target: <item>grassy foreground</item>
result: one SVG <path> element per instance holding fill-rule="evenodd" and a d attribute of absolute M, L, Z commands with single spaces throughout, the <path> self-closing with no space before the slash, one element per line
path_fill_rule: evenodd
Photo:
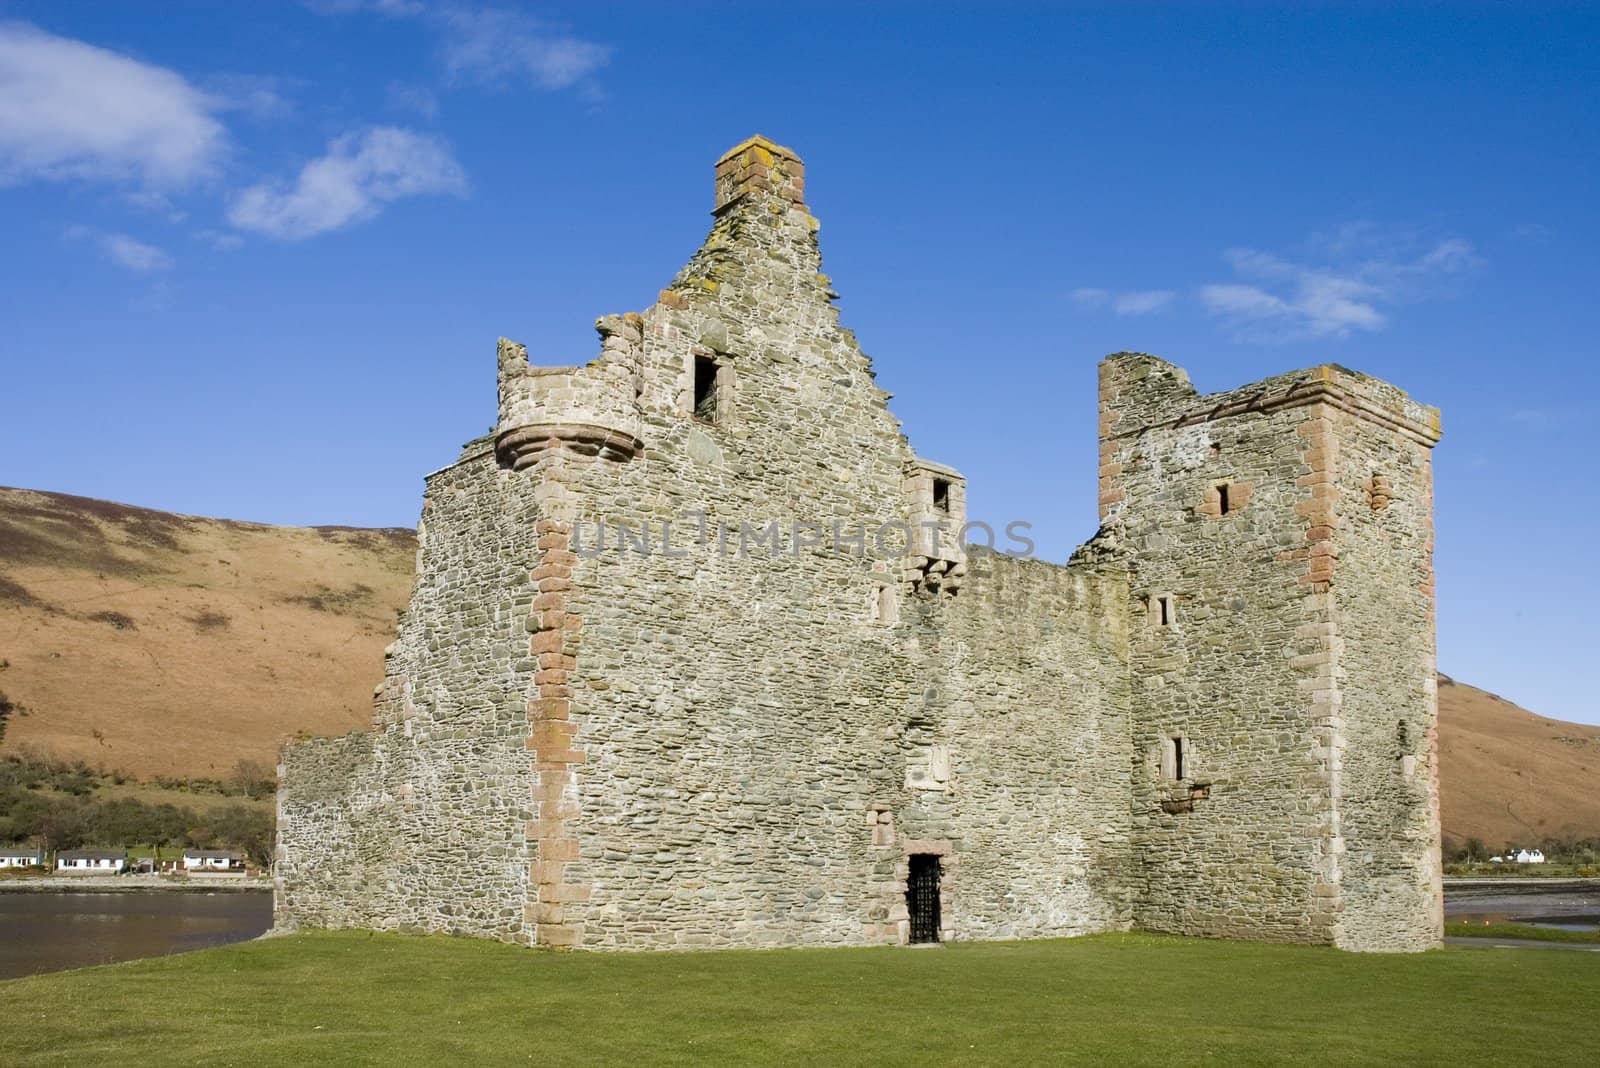
<path fill-rule="evenodd" d="M 1540 1063 L 1590 1063 L 1600 1042 L 1600 955 L 1529 950 L 1449 950 L 1414 956 L 1351 955 L 1325 949 L 1123 935 L 1046 942 L 969 944 L 922 950 L 871 949 L 673 954 L 553 954 L 447 937 L 320 933 L 0 983 L 8 1065 L 102 1061 L 143 1050 L 180 1051 L 185 1064 L 782 1064 L 1027 1065 L 1068 1061 L 1125 1064 L 1460 1064 L 1499 1062 L 1508 1050 L 1537 1050 Z"/>
<path fill-rule="evenodd" d="M 1506 923 L 1478 924 L 1462 921 L 1445 923 L 1444 933 L 1448 937 L 1466 937 L 1527 940 L 1572 943 L 1600 944 L 1600 931 L 1590 930 L 1571 930 L 1525 924 Z"/>

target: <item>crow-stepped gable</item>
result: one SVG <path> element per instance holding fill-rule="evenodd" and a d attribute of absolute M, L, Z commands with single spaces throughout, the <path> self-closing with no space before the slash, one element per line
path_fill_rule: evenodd
<path fill-rule="evenodd" d="M 540 946 L 605 949 L 857 944 L 1055 936 L 1131 928 L 1388 950 L 1424 950 L 1441 938 L 1430 456 L 1439 417 L 1390 385 L 1329 364 L 1202 397 L 1179 368 L 1149 355 L 1117 354 L 1100 365 L 1100 532 L 1062 566 L 962 544 L 966 486 L 957 471 L 915 456 L 853 335 L 839 325 L 797 154 L 757 136 L 717 162 L 712 230 L 702 247 L 647 311 L 599 319 L 600 355 L 584 367 L 533 368 L 520 344 L 500 342 L 498 425 L 426 481 L 416 584 L 388 658 L 371 731 L 289 744 L 280 770 L 277 925 L 444 931 Z"/>

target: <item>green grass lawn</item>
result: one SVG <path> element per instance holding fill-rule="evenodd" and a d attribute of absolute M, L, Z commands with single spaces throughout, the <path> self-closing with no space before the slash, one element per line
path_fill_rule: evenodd
<path fill-rule="evenodd" d="M 1327 949 L 1128 935 L 1023 943 L 960 944 L 941 948 L 630 954 L 553 954 L 449 937 L 319 933 L 0 983 L 6 1064 L 20 1065 L 96 1061 L 163 1050 L 187 1064 L 547 1065 L 766 1064 L 1031 1065 L 1070 1061 L 1113 1064 L 1462 1064 L 1512 1062 L 1534 1054 L 1541 1064 L 1594 1064 L 1600 1045 L 1600 955 L 1542 950 L 1453 949 L 1413 956 L 1353 955 Z"/>
<path fill-rule="evenodd" d="M 1530 940 L 1575 943 L 1600 943 L 1600 930 L 1574 930 L 1513 923 L 1474 924 L 1466 921 L 1446 922 L 1444 932 L 1446 936 Z"/>

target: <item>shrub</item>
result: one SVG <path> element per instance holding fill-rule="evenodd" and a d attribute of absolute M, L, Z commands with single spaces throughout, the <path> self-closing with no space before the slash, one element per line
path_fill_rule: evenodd
<path fill-rule="evenodd" d="M 210 608 L 203 608 L 187 618 L 197 631 L 204 632 L 209 632 L 228 628 L 231 623 L 231 617 L 224 613 Z"/>

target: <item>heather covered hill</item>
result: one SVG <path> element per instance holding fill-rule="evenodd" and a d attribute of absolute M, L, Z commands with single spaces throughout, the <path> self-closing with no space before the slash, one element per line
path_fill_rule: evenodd
<path fill-rule="evenodd" d="M 292 733 L 337 734 L 368 724 L 372 689 L 382 676 L 382 649 L 392 640 L 396 613 L 406 602 L 415 564 L 415 534 L 401 529 L 293 528 L 184 516 L 62 494 L 0 489 L 0 751 L 30 750 L 144 777 L 228 778 L 242 760 L 271 768 L 280 738 Z M 1442 814 L 1448 848 L 1478 837 L 1490 848 L 1600 836 L 1600 727 L 1549 720 L 1476 688 L 1441 677 Z"/>
<path fill-rule="evenodd" d="M 1492 694 L 1441 675 L 1439 686 L 1442 819 L 1447 849 L 1477 837 L 1490 850 L 1600 837 L 1600 725 L 1571 723 L 1545 718 Z"/>
<path fill-rule="evenodd" d="M 226 777 L 242 759 L 271 768 L 281 737 L 294 732 L 341 733 L 368 723 L 372 688 L 382 675 L 382 653 L 413 579 L 415 539 L 412 531 L 281 527 L 179 515 L 56 493 L 0 487 L 0 749 L 13 752 L 23 748 L 140 776 Z"/>

